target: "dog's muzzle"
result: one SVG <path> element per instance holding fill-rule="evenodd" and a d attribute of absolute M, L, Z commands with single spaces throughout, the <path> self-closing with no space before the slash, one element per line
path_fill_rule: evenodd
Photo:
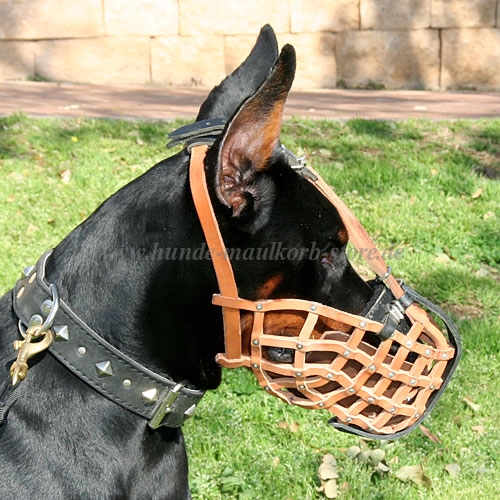
<path fill-rule="evenodd" d="M 196 147 L 192 150 L 191 169 L 191 187 L 195 203 L 209 248 L 216 249 L 212 257 L 221 293 L 213 296 L 213 303 L 222 307 L 225 333 L 225 353 L 217 355 L 217 360 L 222 366 L 232 368 L 245 366 L 251 369 L 264 389 L 287 403 L 310 409 L 325 409 L 335 415 L 331 422 L 338 429 L 371 438 L 396 439 L 415 429 L 432 409 L 452 376 L 461 354 L 458 332 L 454 324 L 442 310 L 410 288 L 395 279 L 363 227 L 352 213 L 316 172 L 299 164 L 299 172 L 317 187 L 337 209 L 347 229 L 351 242 L 358 248 L 372 249 L 369 264 L 379 277 L 371 283 L 373 296 L 366 310 L 357 316 L 319 303 L 296 299 L 250 301 L 239 298 L 232 270 L 208 195 L 203 165 L 206 147 Z M 443 322 L 443 331 L 439 328 L 430 313 Z M 250 347 L 241 344 L 250 338 Z"/>

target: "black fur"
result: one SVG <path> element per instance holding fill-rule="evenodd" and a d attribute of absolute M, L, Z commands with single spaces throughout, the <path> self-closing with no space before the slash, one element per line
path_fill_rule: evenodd
<path fill-rule="evenodd" d="M 211 295 L 219 290 L 210 260 L 161 260 L 159 250 L 170 248 L 200 248 L 205 240 L 193 205 L 188 182 L 189 155 L 184 151 L 160 163 L 105 201 L 92 215 L 57 246 L 46 267 L 49 281 L 57 284 L 61 298 L 97 332 L 115 346 L 150 369 L 178 381 L 187 380 L 198 389 L 215 389 L 220 383 L 221 370 L 214 360 L 216 353 L 224 351 L 221 309 L 211 305 Z M 260 149 L 245 143 L 241 129 L 248 126 L 262 135 L 263 116 L 275 121 L 293 78 L 295 59 L 292 47 L 285 48 L 278 61 L 277 43 L 271 28 L 265 26 L 251 55 L 236 72 L 213 90 L 201 108 L 198 118 L 223 117 L 231 120 L 224 134 L 211 149 L 206 161 L 212 200 L 227 248 L 263 248 L 280 241 L 283 247 L 336 249 L 336 259 L 268 260 L 234 260 L 233 266 L 241 297 L 256 300 L 264 283 L 275 275 L 283 276 L 272 297 L 298 297 L 319 301 L 353 312 L 361 312 L 370 296 L 370 290 L 352 269 L 342 252 L 344 243 L 338 232 L 344 228 L 335 209 L 306 181 L 289 168 L 277 150 L 278 136 L 269 138 L 274 153 L 258 160 Z M 107 400 L 69 372 L 48 353 L 37 360 L 20 387 L 20 396 L 0 429 L 0 499 L 147 499 L 184 500 L 190 498 L 187 477 L 187 459 L 181 430 L 162 428 L 152 431 L 143 419 Z M 7 380 L 8 368 L 13 360 L 12 341 L 18 338 L 17 322 L 12 311 L 11 294 L 6 294 L 0 301 L 0 389 Z M 223 192 L 219 177 L 227 143 L 236 143 L 239 149 L 233 178 L 220 177 L 230 183 L 232 190 Z M 237 210 L 220 200 L 241 196 L 245 203 Z"/>

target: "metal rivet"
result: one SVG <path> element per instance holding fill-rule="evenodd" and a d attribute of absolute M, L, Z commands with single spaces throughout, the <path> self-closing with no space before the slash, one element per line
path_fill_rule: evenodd
<path fill-rule="evenodd" d="M 122 384 L 124 388 L 128 388 L 131 387 L 132 383 L 130 379 L 124 379 L 122 382 Z"/>
<path fill-rule="evenodd" d="M 301 384 L 300 386 L 299 384 L 299 389 L 304 390 L 305 389 L 305 385 Z"/>
<path fill-rule="evenodd" d="M 114 375 L 113 369 L 110 361 L 102 361 L 104 362 L 96 363 L 95 365 L 97 376 L 100 378 L 109 377 Z"/>
<path fill-rule="evenodd" d="M 412 386 L 416 384 L 417 380 L 416 382 L 416 379 L 411 379 L 410 381 L 410 385 Z"/>
<path fill-rule="evenodd" d="M 44 300 L 41 306 L 41 311 L 46 314 L 49 314 L 53 306 L 53 301 L 49 299 L 45 300 Z"/>
<path fill-rule="evenodd" d="M 389 410 L 391 414 L 392 413 L 395 413 L 396 412 L 396 408 L 394 407 L 393 407 Z"/>
<path fill-rule="evenodd" d="M 296 347 L 298 348 L 296 349 L 300 349 L 299 350 L 303 348 L 303 344 L 299 343 L 298 343 Z"/>
<path fill-rule="evenodd" d="M 30 324 L 31 326 L 42 325 L 43 323 L 43 319 L 41 315 L 35 314 L 30 319 Z"/>
<path fill-rule="evenodd" d="M 361 321 L 359 324 L 359 325 L 361 328 L 365 328 L 367 324 L 366 321 Z"/>
<path fill-rule="evenodd" d="M 263 305 L 261 304 L 257 304 L 256 307 L 257 310 L 260 311 L 263 309 Z"/>
<path fill-rule="evenodd" d="M 270 391 L 270 387 L 266 386 L 263 388 L 267 391 Z"/>
<path fill-rule="evenodd" d="M 368 367 L 368 368 L 370 371 L 374 371 L 376 370 L 376 366 L 373 364 Z"/>
<path fill-rule="evenodd" d="M 347 417 L 346 420 L 347 424 L 348 423 L 352 422 L 352 418 L 351 417 Z"/>
<path fill-rule="evenodd" d="M 389 372 L 388 377 L 388 378 L 392 379 L 395 375 L 394 372 Z"/>
<path fill-rule="evenodd" d="M 322 408 L 325 406 L 323 402 L 321 402 L 317 405 Z"/>
<path fill-rule="evenodd" d="M 302 375 L 302 372 L 298 371 L 296 373 L 295 371 L 295 376 L 298 377 L 302 377 L 303 373 Z"/>
<path fill-rule="evenodd" d="M 394 338 L 395 336 L 395 332 L 393 332 L 392 334 L 391 332 L 390 338 Z"/>
<path fill-rule="evenodd" d="M 407 346 L 405 347 L 411 348 L 413 344 L 414 343 L 410 340 L 408 341 L 407 341 L 405 345 Z"/>
<path fill-rule="evenodd" d="M 448 357 L 446 353 L 443 353 L 442 355 L 442 359 L 447 359 L 447 357 Z"/>
<path fill-rule="evenodd" d="M 420 413 L 415 413 L 414 418 L 419 418 L 420 417 Z"/>
<path fill-rule="evenodd" d="M 25 290 L 25 287 L 24 286 L 20 288 L 16 296 L 16 298 L 18 298 L 19 299 L 23 294 Z"/>
<path fill-rule="evenodd" d="M 351 388 L 348 389 L 348 393 L 355 393 L 355 389 L 351 387 Z"/>
<path fill-rule="evenodd" d="M 426 349 L 424 352 L 424 353 L 426 356 L 430 356 L 431 355 L 431 351 L 430 349 Z"/>
<path fill-rule="evenodd" d="M 67 325 L 59 325 L 53 327 L 53 331 L 55 336 L 55 340 L 58 341 L 68 341 L 69 339 L 69 330 Z"/>
<path fill-rule="evenodd" d="M 255 369 L 258 369 L 259 367 L 259 365 L 255 363 L 256 364 L 254 364 L 251 366 Z"/>
<path fill-rule="evenodd" d="M 435 388 L 435 387 L 432 383 L 429 387 L 429 390 L 434 390 Z"/>
<path fill-rule="evenodd" d="M 84 346 L 80 346 L 79 348 L 78 346 L 77 353 L 81 356 L 82 356 L 86 355 L 87 351 L 87 350 Z"/>
<path fill-rule="evenodd" d="M 255 339 L 254 341 L 253 339 L 253 345 L 254 345 L 258 346 L 259 344 L 259 340 Z"/>
<path fill-rule="evenodd" d="M 346 358 L 347 357 L 350 355 L 350 351 L 346 350 L 345 350 L 343 354 Z"/>
<path fill-rule="evenodd" d="M 333 375 L 330 373 L 328 373 L 326 377 L 328 378 L 326 379 L 333 379 Z"/>
<path fill-rule="evenodd" d="M 312 304 L 310 307 L 310 311 L 315 312 L 317 308 L 316 305 Z"/>

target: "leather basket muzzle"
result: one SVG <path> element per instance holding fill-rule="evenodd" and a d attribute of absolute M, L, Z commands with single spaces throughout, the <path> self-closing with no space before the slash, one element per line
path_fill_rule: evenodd
<path fill-rule="evenodd" d="M 272 300 L 254 302 L 215 295 L 214 304 L 252 314 L 251 329 L 250 354 L 233 360 L 220 353 L 216 359 L 222 366 L 231 368 L 245 366 L 251 369 L 264 389 L 287 403 L 310 409 L 326 409 L 336 416 L 341 425 L 348 425 L 350 430 L 357 428 L 370 434 L 386 435 L 391 438 L 420 422 L 427 412 L 431 400 L 439 393 L 451 375 L 450 369 L 455 357 L 455 348 L 450 346 L 447 339 L 422 308 L 411 304 L 409 313 L 418 319 L 405 334 L 395 330 L 387 340 L 380 340 L 378 335 L 384 324 L 316 303 L 294 299 Z M 295 325 L 298 331 L 292 336 L 291 330 L 271 332 L 266 328 L 268 316 L 277 314 L 287 319 L 286 323 Z M 276 356 L 284 359 L 276 362 Z"/>

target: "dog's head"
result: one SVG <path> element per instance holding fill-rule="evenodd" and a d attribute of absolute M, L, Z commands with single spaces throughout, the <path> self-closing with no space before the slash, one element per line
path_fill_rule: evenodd
<path fill-rule="evenodd" d="M 429 398 L 438 394 L 436 385 L 443 386 L 442 370 L 453 371 L 446 361 L 454 351 L 426 315 L 413 304 L 414 298 L 404 291 L 391 275 L 388 292 L 379 282 L 367 283 L 357 275 L 345 255 L 349 235 L 363 234 L 368 246 L 372 241 L 345 206 L 323 181 L 310 181 L 316 174 L 299 173 L 290 166 L 289 153 L 279 144 L 284 106 L 294 78 L 296 61 L 294 48 L 286 44 L 266 76 L 258 70 L 244 92 L 237 86 L 242 102 L 233 110 L 235 104 L 231 76 L 207 100 L 229 121 L 209 149 L 201 169 L 194 174 L 207 178 L 208 194 L 213 208 L 215 225 L 203 228 L 208 241 L 210 231 L 222 234 L 217 251 L 227 253 L 235 279 L 233 291 L 214 298 L 214 303 L 223 306 L 226 335 L 225 352 L 217 357 L 224 366 L 250 366 L 265 389 L 288 402 L 311 408 L 328 408 L 346 423 L 352 422 L 373 434 L 395 434 L 418 424 Z M 372 322 L 374 310 L 392 301 L 400 308 L 389 313 L 382 328 L 380 315 Z M 239 77 L 250 70 L 248 64 L 256 50 L 262 51 L 262 33 L 255 50 L 236 73 Z M 274 58 L 275 41 L 268 41 L 267 64 Z M 201 118 L 215 118 L 209 105 L 204 105 Z M 386 265 L 380 273 L 381 281 L 390 277 Z M 221 290 L 223 282 L 217 273 Z M 226 93 L 230 97 L 224 107 Z"/>

